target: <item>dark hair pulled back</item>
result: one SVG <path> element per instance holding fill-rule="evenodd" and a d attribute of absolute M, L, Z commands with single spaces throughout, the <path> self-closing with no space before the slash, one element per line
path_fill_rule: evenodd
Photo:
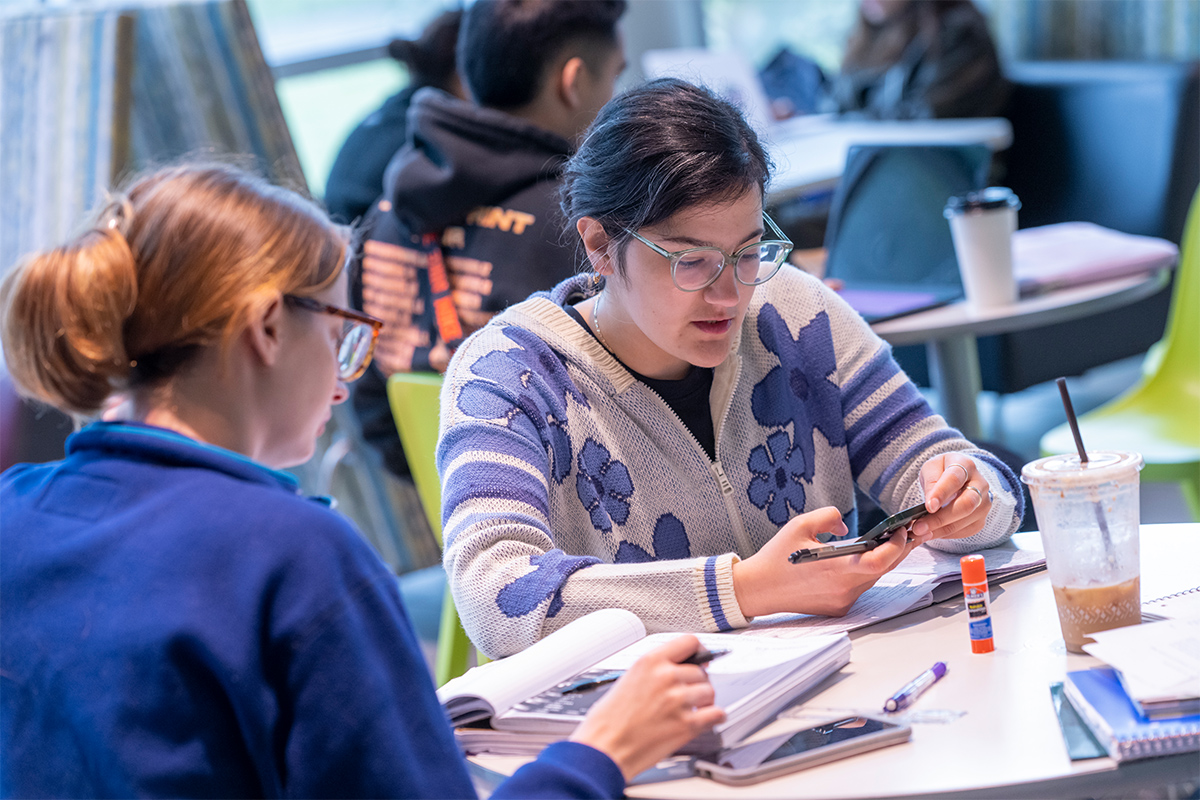
<path fill-rule="evenodd" d="M 561 206 L 571 232 L 582 217 L 597 218 L 611 238 L 619 242 L 629 238 L 624 229 L 636 230 L 664 221 L 682 209 L 734 199 L 753 187 L 764 193 L 772 165 L 757 136 L 736 107 L 705 89 L 677 79 L 665 78 L 646 83 L 613 99 L 602 109 L 576 153 L 566 165 L 561 192 Z"/>
<path fill-rule="evenodd" d="M 456 46 L 463 13 L 459 8 L 441 13 L 431 21 L 416 39 L 394 39 L 387 47 L 389 55 L 406 66 L 410 74 L 410 85 L 416 88 L 431 86 L 447 91 L 451 88 L 456 71 Z"/>

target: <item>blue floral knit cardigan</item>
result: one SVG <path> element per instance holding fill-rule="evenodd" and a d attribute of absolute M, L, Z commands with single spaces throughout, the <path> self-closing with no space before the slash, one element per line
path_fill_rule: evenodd
<path fill-rule="evenodd" d="M 996 457 L 974 447 L 930 408 L 862 318 L 817 280 L 788 266 L 774 278 L 757 289 L 731 354 L 715 371 L 711 397 L 717 456 L 715 463 L 661 398 L 633 376 L 561 307 L 595 291 L 592 277 L 578 276 L 506 310 L 462 344 L 448 368 L 442 399 L 438 467 L 443 481 L 444 562 L 464 628 L 483 652 L 494 658 L 516 652 L 570 621 L 599 608 L 624 607 L 640 615 L 649 631 L 722 631 L 746 625 L 732 589 L 732 563 L 755 552 L 792 516 L 818 507 L 835 505 L 855 530 L 855 482 L 890 513 L 923 500 L 917 472 L 931 456 L 952 451 L 969 452 L 991 486 L 996 501 L 981 534 L 929 545 L 953 552 L 968 552 L 1003 542 L 1019 524 L 1021 496 L 1014 475 Z"/>

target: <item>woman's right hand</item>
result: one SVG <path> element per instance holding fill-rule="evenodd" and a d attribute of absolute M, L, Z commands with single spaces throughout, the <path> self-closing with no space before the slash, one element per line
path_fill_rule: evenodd
<path fill-rule="evenodd" d="M 788 562 L 788 556 L 795 550 L 822 545 L 816 535 L 826 532 L 841 536 L 848 531 L 835 507 L 825 507 L 797 516 L 784 525 L 766 545 L 752 556 L 733 564 L 734 591 L 743 615 L 749 617 L 781 612 L 842 616 L 847 613 L 857 598 L 930 536 L 916 536 L 900 529 L 883 544 L 865 553 L 795 564 Z"/>
<path fill-rule="evenodd" d="M 617 764 L 627 781 L 652 766 L 692 739 L 725 719 L 725 711 L 714 706 L 714 691 L 703 667 L 678 663 L 697 652 L 699 642 L 694 635 L 683 635 L 642 656 L 633 665 L 592 708 L 570 738 L 574 741 L 589 745 L 607 754 Z"/>

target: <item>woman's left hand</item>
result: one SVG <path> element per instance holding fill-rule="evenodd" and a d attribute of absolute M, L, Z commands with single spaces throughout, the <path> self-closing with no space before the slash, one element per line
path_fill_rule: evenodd
<path fill-rule="evenodd" d="M 930 514 L 913 524 L 913 533 L 922 537 L 927 534 L 932 538 L 965 538 L 981 531 L 993 503 L 988 481 L 981 475 L 973 458 L 960 453 L 949 453 L 929 459 L 921 468 L 920 479 Z"/>

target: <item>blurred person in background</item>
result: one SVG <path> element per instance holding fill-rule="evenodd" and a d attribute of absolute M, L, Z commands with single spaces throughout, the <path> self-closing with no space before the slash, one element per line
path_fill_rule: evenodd
<path fill-rule="evenodd" d="M 406 117 L 414 95 L 421 88 L 432 87 L 462 99 L 467 97 L 456 69 L 455 50 L 462 14 L 461 10 L 451 10 L 440 14 L 432 20 L 416 40 L 395 39 L 388 46 L 388 54 L 407 68 L 409 79 L 407 87 L 390 97 L 353 130 L 337 155 L 326 184 L 325 205 L 334 221 L 346 224 L 360 220 L 383 190 L 383 178 L 387 164 L 405 143 L 407 134 Z"/>
<path fill-rule="evenodd" d="M 840 73 L 832 79 L 831 96 L 837 112 L 879 119 L 908 119 L 1003 116 L 1011 89 L 1003 76 L 985 16 L 968 0 L 861 0 L 857 22 L 849 37 Z"/>
<path fill-rule="evenodd" d="M 1011 87 L 1003 76 L 986 20 L 970 0 L 861 0 L 855 25 L 850 34 L 839 73 L 826 81 L 806 59 L 783 51 L 764 72 L 765 85 L 770 87 L 777 113 L 804 112 L 809 106 L 788 97 L 789 90 L 807 98 L 821 91 L 822 96 L 811 104 L 817 111 L 832 111 L 846 117 L 887 120 L 1005 116 Z M 801 251 L 823 246 L 831 199 L 825 196 L 815 201 L 786 204 L 776 209 L 780 224 Z M 1001 154 L 994 159 L 990 181 L 1002 182 L 1005 162 Z M 823 265 L 812 269 L 819 275 Z"/>

